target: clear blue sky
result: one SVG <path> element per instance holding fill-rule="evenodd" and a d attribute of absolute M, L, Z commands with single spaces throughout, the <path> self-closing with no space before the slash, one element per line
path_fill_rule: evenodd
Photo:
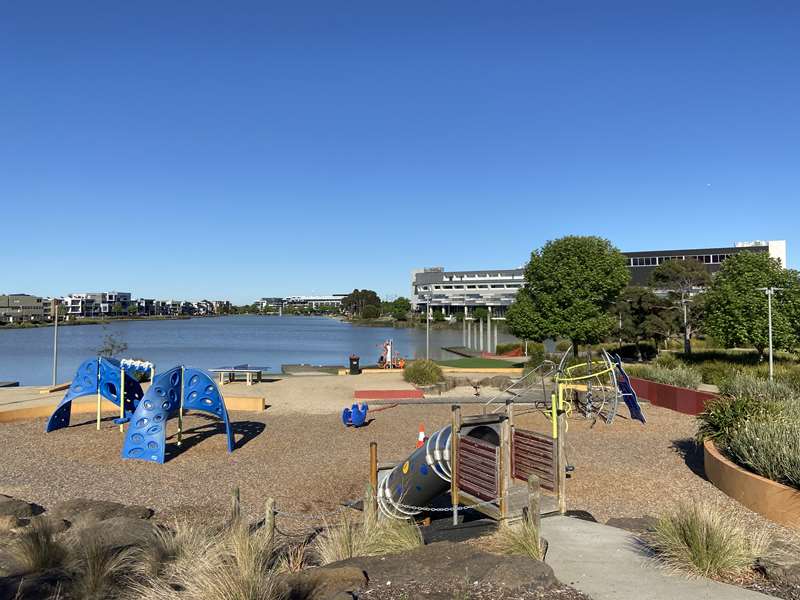
<path fill-rule="evenodd" d="M 436 265 L 457 269 L 519 266 L 543 242 L 569 233 L 607 236 L 622 250 L 725 245 L 740 239 L 788 239 L 790 266 L 798 266 L 800 218 L 800 5 L 796 2 L 374 2 L 58 2 L 8 2 L 0 10 L 0 290 L 57 295 L 81 290 L 122 289 L 146 297 L 227 297 L 245 303 L 262 296 L 372 288 L 383 294 L 408 294 L 410 269 Z"/>

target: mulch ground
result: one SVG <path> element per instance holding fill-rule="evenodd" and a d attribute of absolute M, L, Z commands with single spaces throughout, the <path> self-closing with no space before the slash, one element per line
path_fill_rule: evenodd
<path fill-rule="evenodd" d="M 213 420 L 191 415 L 185 417 L 186 437 L 182 449 L 164 465 L 119 459 L 123 436 L 109 420 L 97 432 L 89 415 L 74 415 L 72 427 L 45 435 L 45 419 L 0 424 L 0 446 L 3 456 L 0 465 L 0 492 L 48 507 L 61 500 L 83 497 L 154 507 L 158 517 L 168 519 L 177 515 L 205 515 L 215 518 L 229 506 L 232 489 L 240 487 L 243 511 L 259 517 L 267 498 L 274 498 L 280 511 L 307 516 L 282 518 L 284 529 L 319 525 L 322 519 L 309 517 L 338 509 L 342 503 L 362 497 L 368 477 L 368 447 L 371 440 L 379 443 L 379 461 L 402 460 L 413 450 L 421 422 L 429 433 L 450 422 L 449 406 L 403 406 L 372 414 L 374 421 L 360 429 L 345 428 L 336 414 L 323 415 L 230 413 L 235 426 L 238 449 L 229 456 L 221 427 Z M 588 511 L 601 523 L 612 517 L 635 517 L 661 514 L 682 502 L 708 501 L 720 506 L 748 526 L 767 527 L 789 538 L 797 534 L 763 520 L 717 490 L 702 474 L 702 450 L 693 442 L 695 419 L 661 408 L 645 406 L 648 422 L 645 426 L 620 416 L 610 425 L 577 417 L 570 419 L 567 441 L 568 463 L 576 467 L 568 483 L 568 508 Z M 548 430 L 549 424 L 540 413 L 517 410 L 517 427 Z M 177 424 L 170 420 L 169 431 L 173 434 Z"/>

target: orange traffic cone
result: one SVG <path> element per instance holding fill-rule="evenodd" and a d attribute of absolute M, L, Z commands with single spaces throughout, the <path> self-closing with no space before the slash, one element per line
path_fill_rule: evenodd
<path fill-rule="evenodd" d="M 416 448 L 419 448 L 423 446 L 426 438 L 425 433 L 424 424 L 421 423 L 419 427 L 418 439 L 417 441 Z"/>

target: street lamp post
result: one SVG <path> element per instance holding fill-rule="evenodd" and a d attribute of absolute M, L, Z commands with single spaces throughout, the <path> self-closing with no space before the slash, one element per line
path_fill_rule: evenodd
<path fill-rule="evenodd" d="M 54 321 L 54 332 L 53 355 L 52 378 L 52 387 L 57 386 L 57 373 L 58 351 L 58 301 L 54 299 L 52 302 L 53 315 Z"/>
<path fill-rule="evenodd" d="M 430 360 L 430 305 L 431 297 L 430 294 L 427 298 L 426 307 L 426 360 Z"/>
<path fill-rule="evenodd" d="M 768 301 L 768 335 L 769 357 L 769 381 L 772 382 L 774 373 L 773 362 L 773 339 L 772 316 L 772 298 L 776 290 L 777 291 L 785 289 L 771 286 L 770 287 L 756 288 L 766 293 Z"/>

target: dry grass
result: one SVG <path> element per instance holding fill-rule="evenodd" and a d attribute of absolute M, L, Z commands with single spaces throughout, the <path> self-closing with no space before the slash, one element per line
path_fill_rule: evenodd
<path fill-rule="evenodd" d="M 70 564 L 73 575 L 71 585 L 71 596 L 87 600 L 105 600 L 120 597 L 124 581 L 132 575 L 137 558 L 135 551 L 129 548 L 121 549 L 109 548 L 96 538 L 79 536 L 71 542 Z"/>
<path fill-rule="evenodd" d="M 165 537 L 160 543 L 162 549 L 156 552 L 171 557 L 169 565 L 158 574 L 154 574 L 152 564 L 143 581 L 130 587 L 130 597 L 145 600 L 185 599 L 190 600 L 278 600 L 282 594 L 277 586 L 275 565 L 276 559 L 274 541 L 271 532 L 265 529 L 252 530 L 244 523 L 239 521 L 218 532 L 185 525 L 177 525 L 174 538 L 170 540 Z"/>
<path fill-rule="evenodd" d="M 302 541 L 302 543 L 286 546 L 279 552 L 275 568 L 277 573 L 283 574 L 290 573 L 296 573 L 311 566 L 311 562 L 310 549 L 308 543 Z"/>
<path fill-rule="evenodd" d="M 526 516 L 522 521 L 500 528 L 497 534 L 497 540 L 500 551 L 506 554 L 519 555 L 527 556 L 535 560 L 543 560 L 543 550 L 539 532 L 532 518 Z"/>
<path fill-rule="evenodd" d="M 652 534 L 643 540 L 655 553 L 658 559 L 669 568 L 686 573 L 715 578 L 723 578 L 742 574 L 752 567 L 757 557 L 762 554 L 768 544 L 766 534 L 743 529 L 724 512 L 707 504 L 682 504 L 673 512 L 661 517 Z"/>
<path fill-rule="evenodd" d="M 61 541 L 56 539 L 51 526 L 46 520 L 35 520 L 28 526 L 21 533 L 5 544 L 2 550 L 2 562 L 10 574 L 29 574 L 49 569 L 60 568 L 65 565 L 68 555 L 68 549 Z"/>
<path fill-rule="evenodd" d="M 358 556 L 370 556 L 403 552 L 419 547 L 423 544 L 421 534 L 416 524 L 412 521 L 388 519 L 379 519 L 367 511 L 361 521 L 353 521 L 346 514 L 340 524 L 327 524 L 325 530 L 316 540 L 315 552 L 322 565 Z"/>

